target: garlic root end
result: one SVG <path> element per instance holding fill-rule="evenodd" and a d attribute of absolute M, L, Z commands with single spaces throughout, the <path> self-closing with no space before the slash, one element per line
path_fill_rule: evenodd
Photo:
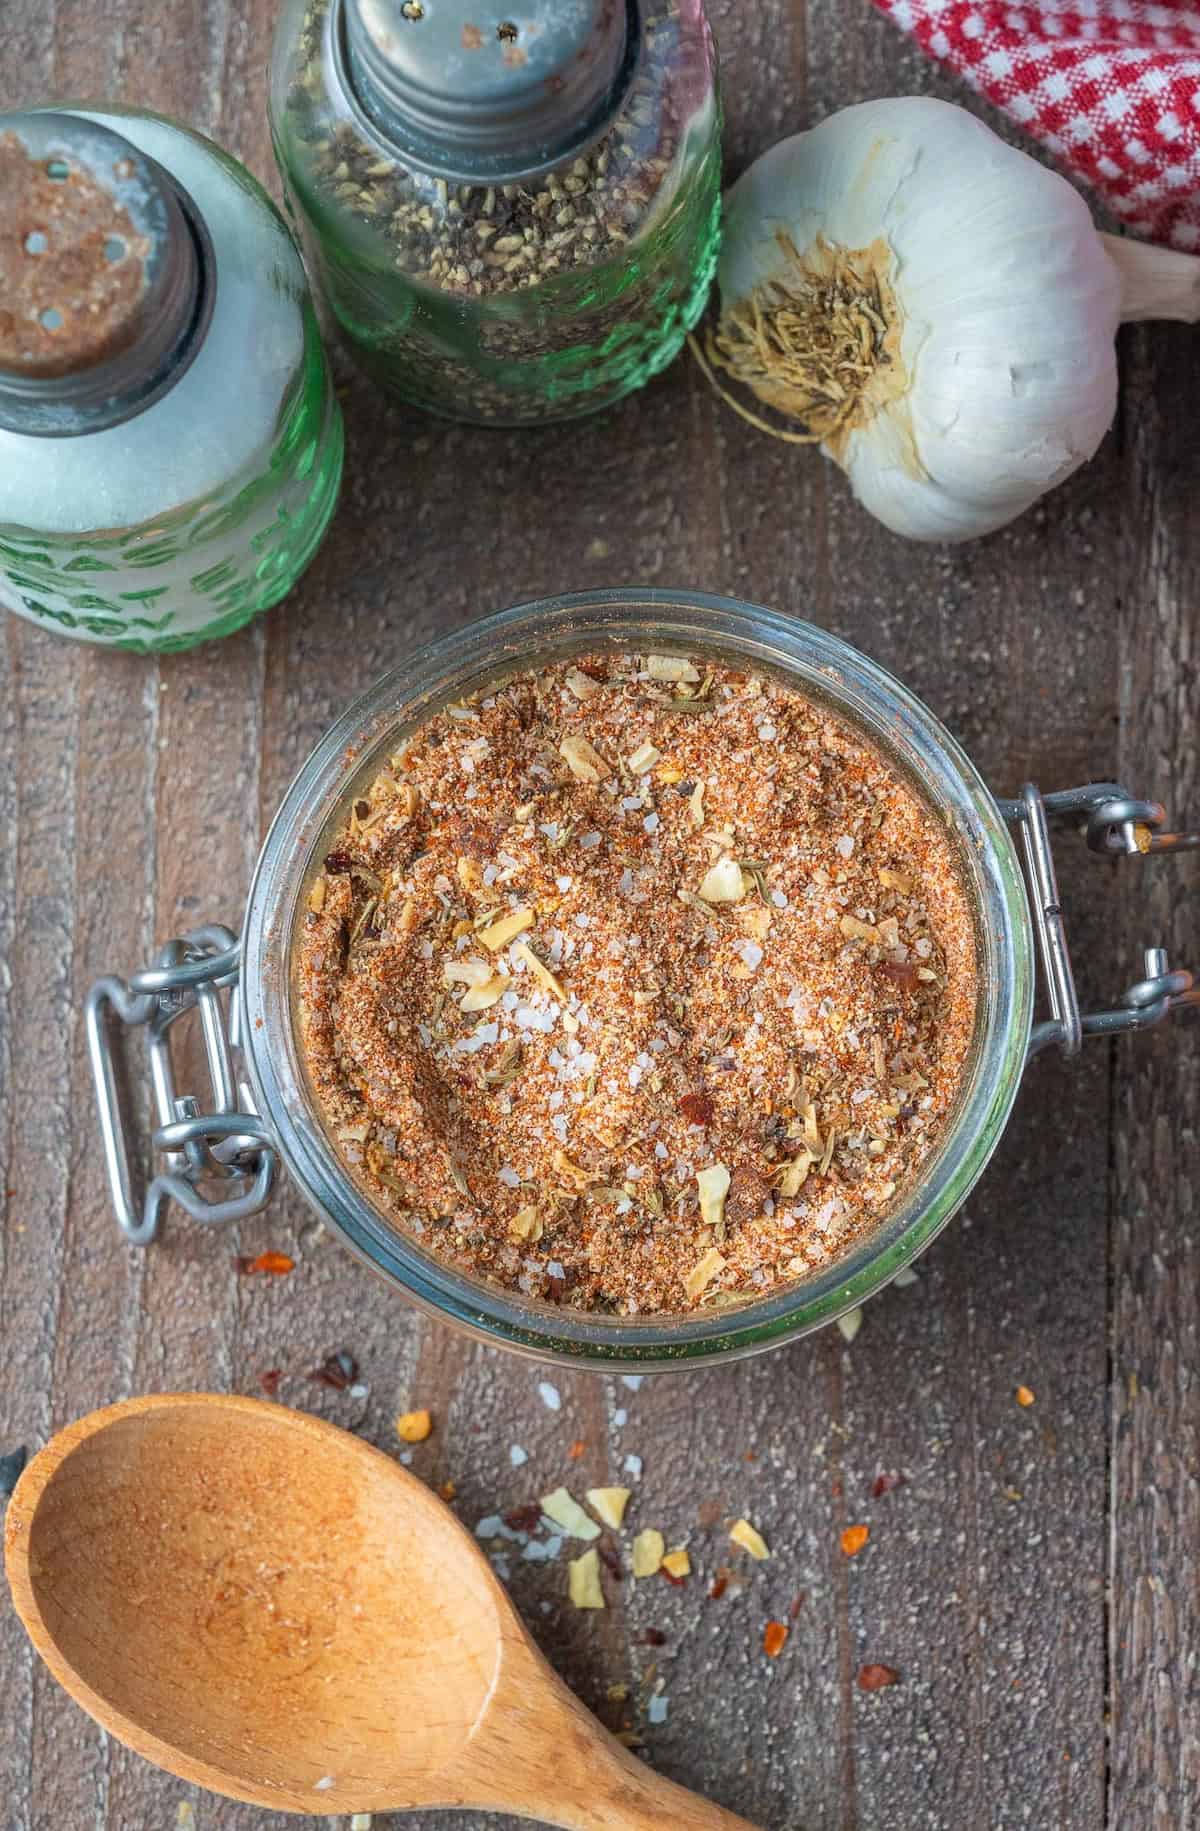
<path fill-rule="evenodd" d="M 1099 239 L 1118 270 L 1121 286 L 1121 321 L 1128 322 L 1158 319 L 1191 322 L 1200 321 L 1200 258 L 1179 251 L 1101 232 Z"/>

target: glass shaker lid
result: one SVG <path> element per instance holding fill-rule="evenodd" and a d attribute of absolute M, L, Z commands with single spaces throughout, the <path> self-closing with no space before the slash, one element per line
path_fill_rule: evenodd
<path fill-rule="evenodd" d="M 524 0 L 514 8 L 476 0 L 345 0 L 345 38 L 351 81 L 369 115 L 390 141 L 424 170 L 453 180 L 490 182 L 514 180 L 558 163 L 597 139 L 612 118 L 628 85 L 638 46 L 637 11 L 632 0 Z"/>
<path fill-rule="evenodd" d="M 59 436 L 100 429 L 138 411 L 175 379 L 186 352 L 194 353 L 213 276 L 202 271 L 205 236 L 190 200 L 159 165 L 123 136 L 78 113 L 38 110 L 0 115 L 0 427 Z"/>

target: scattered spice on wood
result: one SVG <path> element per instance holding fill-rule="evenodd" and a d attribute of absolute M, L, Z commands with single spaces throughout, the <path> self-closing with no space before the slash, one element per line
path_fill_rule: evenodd
<path fill-rule="evenodd" d="M 568 1570 L 569 1598 L 576 1609 L 604 1609 L 606 1605 L 600 1580 L 600 1564 L 597 1549 L 593 1547 L 576 1559 L 569 1561 Z"/>
<path fill-rule="evenodd" d="M 403 1442 L 411 1444 L 423 1442 L 430 1436 L 433 1426 L 431 1414 L 426 1408 L 400 1414 L 395 1421 L 396 1433 Z"/>
<path fill-rule="evenodd" d="M 586 1445 L 584 1440 L 580 1439 L 576 1439 L 570 1445 L 567 1452 L 569 1458 L 575 1460 L 581 1459 L 585 1452 Z"/>
<path fill-rule="evenodd" d="M 858 1686 L 864 1691 L 873 1692 L 896 1684 L 901 1676 L 898 1670 L 882 1664 L 869 1663 L 861 1665 L 857 1677 Z"/>
<path fill-rule="evenodd" d="M 819 1274 L 876 1227 L 940 1141 L 973 1033 L 976 989 L 973 923 L 952 838 L 884 755 L 826 708 L 774 679 L 678 657 L 599 653 L 584 658 L 590 685 L 579 697 L 580 662 L 523 671 L 429 718 L 357 799 L 328 858 L 322 896 L 301 915 L 297 965 L 304 1054 L 333 1147 L 386 1219 L 462 1269 L 533 1298 L 623 1316 L 711 1309 Z M 935 975 L 898 988 L 884 967 L 912 957 Z M 702 818 L 659 778 L 705 784 Z M 704 699 L 706 719 L 680 720 L 675 705 Z M 627 762 L 655 751 L 663 761 L 635 776 Z"/>
<path fill-rule="evenodd" d="M 457 1483 L 452 1479 L 447 1479 L 441 1485 L 438 1490 L 440 1497 L 448 1504 L 454 1500 L 457 1494 Z"/>
<path fill-rule="evenodd" d="M 768 1547 L 759 1531 L 745 1519 L 739 1519 L 732 1526 L 729 1533 L 730 1539 L 744 1549 L 757 1561 L 765 1561 L 771 1556 Z"/>
<path fill-rule="evenodd" d="M 345 1351 L 330 1353 L 319 1366 L 309 1371 L 306 1377 L 335 1391 L 344 1391 L 357 1381 L 359 1371 L 358 1364 L 352 1355 Z"/>
<path fill-rule="evenodd" d="M 872 1498 L 878 1499 L 906 1484 L 908 1477 L 897 1471 L 881 1471 L 874 1480 L 870 1490 Z"/>
<path fill-rule="evenodd" d="M 807 1599 L 807 1592 L 802 1591 L 796 1594 L 789 1607 L 789 1618 L 793 1623 L 797 1620 Z"/>
<path fill-rule="evenodd" d="M 845 1555 L 852 1558 L 858 1555 L 869 1541 L 870 1529 L 867 1524 L 854 1524 L 844 1529 L 840 1536 L 841 1547 Z"/>
<path fill-rule="evenodd" d="M 1035 1393 L 1028 1387 L 1024 1385 L 1018 1385 L 1015 1396 L 1018 1405 L 1026 1409 L 1035 1403 Z"/>
<path fill-rule="evenodd" d="M 651 1647 L 660 1648 L 666 1645 L 668 1641 L 668 1635 L 663 1631 L 655 1627 L 647 1627 L 641 1637 L 644 1644 Z"/>
<path fill-rule="evenodd" d="M 283 1369 L 273 1368 L 261 1372 L 258 1376 L 260 1385 L 267 1396 L 273 1398 L 277 1395 L 283 1375 Z"/>
<path fill-rule="evenodd" d="M 504 1523 L 511 1531 L 531 1533 L 536 1532 L 540 1524 L 543 1510 L 538 1502 L 531 1502 L 508 1510 L 503 1516 Z"/>
<path fill-rule="evenodd" d="M 245 1275 L 267 1274 L 275 1276 L 282 1276 L 291 1273 L 295 1267 L 295 1261 L 284 1252 L 267 1250 L 254 1257 L 239 1255 L 235 1256 L 233 1262 L 238 1274 Z"/>
<path fill-rule="evenodd" d="M 686 1548 L 678 1547 L 665 1554 L 662 1561 L 662 1573 L 674 1582 L 681 1583 L 691 1574 L 690 1556 Z"/>
<path fill-rule="evenodd" d="M 765 1626 L 763 1638 L 763 1650 L 768 1657 L 775 1658 L 779 1656 L 785 1645 L 789 1635 L 789 1628 L 784 1623 L 777 1620 L 770 1620 Z"/>
<path fill-rule="evenodd" d="M 723 1569 L 718 1571 L 709 1589 L 709 1599 L 719 1600 L 726 1592 L 729 1580 L 729 1573 Z"/>

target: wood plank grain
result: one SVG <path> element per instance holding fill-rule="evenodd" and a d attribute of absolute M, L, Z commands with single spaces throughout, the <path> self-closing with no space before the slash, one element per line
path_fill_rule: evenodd
<path fill-rule="evenodd" d="M 1115 1107 L 1112 1260 L 1110 1628 L 1112 1747 L 1108 1826 L 1184 1827 L 1200 1823 L 1200 1684 L 1196 1664 L 1200 1617 L 1196 1572 L 1200 1551 L 1200 1301 L 1195 1266 L 1200 1155 L 1200 1033 L 1193 1014 L 1134 1044 L 1124 1043 Z M 1121 653 L 1122 770 L 1135 790 L 1166 802 L 1176 824 L 1200 825 L 1200 673 L 1200 545 L 1193 506 L 1200 469 L 1190 433 L 1198 402 L 1189 340 L 1176 332 L 1137 333 L 1128 339 L 1125 492 L 1131 516 L 1122 577 Z M 1200 955 L 1200 858 L 1195 854 L 1128 863 L 1122 874 L 1122 972 L 1137 978 L 1145 945 L 1166 946 L 1174 964 L 1195 967 Z"/>
<path fill-rule="evenodd" d="M 837 628 L 903 675 L 953 727 L 999 790 L 1110 773 L 1117 736 L 1118 618 L 1124 617 L 1124 711 L 1130 772 L 1143 777 L 1194 753 L 1195 549 L 1182 541 L 1195 467 L 1182 432 L 1168 430 L 1187 333 L 1139 332 L 1131 457 L 1115 447 L 1014 530 L 962 550 L 912 549 L 867 524 L 830 467 L 756 436 L 717 404 L 687 361 L 601 419 L 537 433 L 479 433 L 383 408 L 362 379 L 342 372 L 350 437 L 345 498 L 328 541 L 300 588 L 254 632 L 160 669 L 76 652 L 9 622 L 0 775 L 0 937 L 11 971 L 0 987 L 0 1124 L 8 1098 L 9 1202 L 0 1250 L 0 1331 L 33 1347 L 0 1370 L 0 1425 L 37 1442 L 55 1422 L 120 1390 L 212 1384 L 255 1392 L 264 1370 L 281 1370 L 280 1401 L 317 1410 L 396 1453 L 395 1412 L 429 1404 L 437 1428 L 411 1460 L 471 1524 L 557 1486 L 628 1481 L 632 1522 L 689 1542 L 696 1573 L 688 1585 L 614 1583 L 599 1623 L 568 1608 L 564 1569 L 502 1553 L 519 1606 L 555 1663 L 605 1719 L 641 1728 L 653 1762 L 770 1827 L 1057 1826 L 1089 1831 L 1105 1816 L 1106 1276 L 1115 1276 L 1112 1826 L 1184 1824 L 1197 1813 L 1194 1673 L 1196 1516 L 1195 1289 L 1186 1265 L 1198 1102 L 1194 1053 L 1166 1043 L 1094 1050 L 1076 1072 L 1040 1063 L 990 1175 L 909 1288 L 878 1300 L 851 1348 L 835 1332 L 737 1368 L 643 1383 L 537 1370 L 426 1323 L 339 1249 L 286 1190 L 239 1242 L 293 1253 L 291 1278 L 237 1282 L 233 1238 L 175 1224 L 147 1260 L 127 1256 L 106 1228 L 70 1011 L 90 976 L 211 913 L 236 921 L 259 834 L 293 771 L 342 705 L 420 641 L 499 604 L 561 588 L 633 581 L 735 591 Z M 262 72 L 274 10 L 267 0 L 129 0 L 97 17 L 84 0 L 59 0 L 46 83 L 60 94 L 111 87 L 216 132 L 270 180 Z M 731 171 L 775 138 L 861 96 L 914 89 L 967 100 L 865 4 L 713 5 L 725 71 Z M 99 1738 L 38 1679 L 9 1611 L 0 1612 L 0 1777 L 20 1831 L 57 1823 L 171 1827 L 186 1797 L 199 1831 L 284 1831 L 290 1820 L 189 1792 Z M 1112 991 L 1113 872 L 1077 853 L 1062 873 L 1086 991 Z M 1164 867 L 1151 914 L 1185 943 L 1194 867 Z M 126 875 L 100 868 L 109 803 L 132 823 L 138 859 Z M 743 1512 L 763 1529 L 774 1555 L 762 1568 L 731 1558 L 725 1522 Z M 325 1353 L 353 1352 L 366 1393 L 333 1393 L 308 1377 Z M 6 45 L 45 42 L 35 0 L 10 0 Z M 863 1660 L 900 1667 L 901 1685 L 869 1697 L 852 1682 Z M 472 1814 L 417 1814 L 411 1831 L 475 1831 Z M 856 1519 L 873 1529 L 866 1552 L 846 1561 L 837 1534 Z M 792 1625 L 777 1663 L 760 1651 L 770 1616 Z M 1135 1111 L 1178 1114 L 1173 1130 L 1137 1131 Z M 667 1721 L 646 1724 L 645 1697 L 661 1680 Z M 907 1485 L 875 1499 L 875 1475 L 895 1468 Z M 1122 879 L 1128 936 L 1145 906 Z M 719 1601 L 706 1590 L 726 1561 L 737 1575 Z M 1038 1392 L 1028 1412 L 1011 1395 L 1021 1380 Z M 45 846 L 68 878 L 45 879 Z"/>

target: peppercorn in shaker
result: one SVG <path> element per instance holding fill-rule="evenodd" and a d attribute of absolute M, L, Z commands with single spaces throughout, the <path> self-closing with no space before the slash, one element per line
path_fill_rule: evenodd
<path fill-rule="evenodd" d="M 311 559 L 334 510 L 343 460 L 341 420 L 297 249 L 268 197 L 244 169 L 206 139 L 157 115 L 108 106 L 78 111 L 43 109 L 0 116 L 0 605 L 75 638 L 141 651 L 180 649 L 233 630 L 283 596 Z"/>
<path fill-rule="evenodd" d="M 715 262 L 719 231 L 720 121 L 711 35 L 700 0 L 530 0 L 511 15 L 473 0 L 285 0 L 276 39 L 271 121 L 286 194 L 303 233 L 311 270 L 354 354 L 380 385 L 409 402 L 451 417 L 508 425 L 571 418 L 607 405 L 667 366 L 702 310 Z"/>

